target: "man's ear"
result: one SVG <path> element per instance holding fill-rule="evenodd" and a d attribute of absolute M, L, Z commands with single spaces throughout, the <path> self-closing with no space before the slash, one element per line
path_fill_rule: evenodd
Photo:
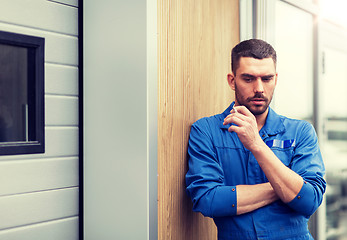
<path fill-rule="evenodd" d="M 227 80 L 229 85 L 232 90 L 235 90 L 235 78 L 233 73 L 229 73 L 227 76 Z"/>

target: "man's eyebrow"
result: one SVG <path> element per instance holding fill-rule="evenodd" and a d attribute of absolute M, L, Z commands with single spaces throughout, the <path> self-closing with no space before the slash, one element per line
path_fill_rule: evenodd
<path fill-rule="evenodd" d="M 276 75 L 272 74 L 267 75 L 260 77 L 262 78 L 266 78 L 267 79 L 272 78 Z"/>
<path fill-rule="evenodd" d="M 245 73 L 241 74 L 241 77 L 246 78 L 256 78 L 256 76 L 251 74 Z M 259 76 L 262 78 L 272 78 L 276 75 L 272 74 L 267 74 L 269 75 Z"/>
<path fill-rule="evenodd" d="M 257 77 L 251 74 L 246 73 L 242 73 L 241 76 L 241 77 L 246 78 L 254 78 Z"/>

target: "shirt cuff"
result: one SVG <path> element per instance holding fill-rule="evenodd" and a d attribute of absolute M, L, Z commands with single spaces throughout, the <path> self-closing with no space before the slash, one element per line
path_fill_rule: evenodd
<path fill-rule="evenodd" d="M 314 200 L 312 197 L 314 196 L 314 192 L 313 188 L 310 184 L 305 181 L 300 191 L 297 195 L 291 202 L 287 203 L 287 205 L 296 211 L 301 213 L 304 215 L 308 216 L 313 214 L 313 210 L 314 208 L 312 204 Z"/>
<path fill-rule="evenodd" d="M 211 207 L 212 216 L 214 217 L 225 216 L 232 216 L 236 215 L 237 211 L 237 203 L 236 186 L 219 186 L 221 187 L 217 187 L 214 198 L 215 199 L 211 202 L 213 203 Z"/>

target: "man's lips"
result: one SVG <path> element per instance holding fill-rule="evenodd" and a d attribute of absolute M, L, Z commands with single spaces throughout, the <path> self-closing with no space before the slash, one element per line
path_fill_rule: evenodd
<path fill-rule="evenodd" d="M 253 102 L 251 103 L 258 105 L 265 103 L 263 102 L 266 102 L 266 100 L 262 98 L 253 98 L 249 100 L 251 101 L 249 102 Z"/>

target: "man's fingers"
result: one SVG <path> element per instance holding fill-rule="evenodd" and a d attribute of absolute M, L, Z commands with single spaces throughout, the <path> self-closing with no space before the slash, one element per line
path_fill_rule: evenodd
<path fill-rule="evenodd" d="M 227 125 L 231 123 L 235 124 L 239 126 L 243 126 L 246 121 L 248 121 L 244 118 L 245 117 L 241 115 L 241 116 L 233 114 L 230 115 L 224 119 L 223 125 Z"/>
<path fill-rule="evenodd" d="M 239 128 L 239 127 L 235 125 L 231 125 L 228 129 L 229 132 L 236 132 L 237 134 L 237 132 Z"/>
<path fill-rule="evenodd" d="M 244 106 L 234 106 L 232 111 L 237 111 L 237 113 L 239 113 L 248 117 L 254 117 L 252 113 Z"/>
<path fill-rule="evenodd" d="M 249 121 L 249 117 L 248 117 L 241 113 L 237 112 L 232 112 L 234 113 L 229 114 L 224 120 L 223 124 L 226 125 L 231 124 L 229 123 L 234 123 L 238 125 L 239 125 L 244 121 Z"/>

